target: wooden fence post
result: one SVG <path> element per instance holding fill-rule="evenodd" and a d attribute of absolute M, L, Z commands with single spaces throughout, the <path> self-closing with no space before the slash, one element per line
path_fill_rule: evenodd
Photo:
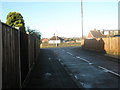
<path fill-rule="evenodd" d="M 20 89 L 22 87 L 21 83 L 22 85 L 21 80 L 21 64 L 20 51 L 20 30 L 18 30 L 18 41 L 19 39 L 18 43 L 19 55 L 19 77 Z"/>
<path fill-rule="evenodd" d="M 31 65 L 30 64 L 31 60 L 30 55 L 31 50 L 30 47 L 31 43 L 30 45 L 30 35 L 28 33 L 28 56 L 29 66 L 29 70 L 30 72 Z"/>
<path fill-rule="evenodd" d="M 0 90 L 2 89 L 2 24 L 0 20 Z"/>

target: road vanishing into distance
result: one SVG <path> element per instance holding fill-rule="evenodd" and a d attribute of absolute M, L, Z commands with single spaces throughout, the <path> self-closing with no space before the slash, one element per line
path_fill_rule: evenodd
<path fill-rule="evenodd" d="M 62 88 L 67 88 L 65 87 L 72 88 L 120 88 L 120 72 L 119 74 L 120 66 L 118 60 L 118 59 L 113 58 L 106 56 L 105 55 L 101 53 L 97 53 L 92 51 L 83 50 L 82 48 L 78 47 L 66 47 L 62 48 L 49 48 L 41 49 L 40 52 L 41 56 L 39 58 L 38 66 L 37 66 L 33 69 L 32 74 L 30 77 L 29 84 L 28 82 L 27 87 L 39 87 L 39 88 L 43 87 Z M 38 78 L 38 77 L 41 76 L 43 78 L 48 78 L 47 82 L 46 80 L 40 79 L 40 82 Z M 37 78 L 36 83 L 32 83 L 35 82 L 35 78 L 36 80 Z M 41 86 L 39 86 L 43 83 L 45 84 Z M 42 72 L 42 76 L 41 74 L 40 72 Z M 44 59 L 44 64 L 43 62 Z M 37 83 L 39 82 L 39 84 Z M 53 81 L 53 85 L 52 83 Z M 44 67 L 46 68 L 43 68 Z M 40 69 L 41 68 L 43 69 Z M 42 81 L 43 80 L 43 82 Z"/>

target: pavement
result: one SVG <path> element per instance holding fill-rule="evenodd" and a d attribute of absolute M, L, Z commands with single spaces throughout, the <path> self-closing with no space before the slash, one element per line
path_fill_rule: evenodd
<path fill-rule="evenodd" d="M 81 88 L 79 87 L 78 87 L 76 83 L 66 71 L 64 68 L 57 59 L 57 57 L 55 53 L 51 50 L 47 49 L 41 49 L 40 52 L 38 59 L 36 63 L 31 71 L 29 78 L 27 79 L 25 84 L 23 88 Z M 82 86 L 81 87 L 82 89 Z"/>

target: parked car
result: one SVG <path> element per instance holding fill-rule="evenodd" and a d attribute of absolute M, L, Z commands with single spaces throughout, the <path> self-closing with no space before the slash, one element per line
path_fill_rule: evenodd
<path fill-rule="evenodd" d="M 120 35 L 115 35 L 112 37 L 120 37 Z"/>

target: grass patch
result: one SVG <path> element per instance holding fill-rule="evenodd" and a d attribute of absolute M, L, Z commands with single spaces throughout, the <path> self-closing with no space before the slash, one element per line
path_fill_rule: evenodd
<path fill-rule="evenodd" d="M 51 48 L 64 47 L 68 47 L 81 46 L 81 43 L 61 43 L 56 46 L 56 44 L 54 44 L 42 43 L 41 48 Z"/>

